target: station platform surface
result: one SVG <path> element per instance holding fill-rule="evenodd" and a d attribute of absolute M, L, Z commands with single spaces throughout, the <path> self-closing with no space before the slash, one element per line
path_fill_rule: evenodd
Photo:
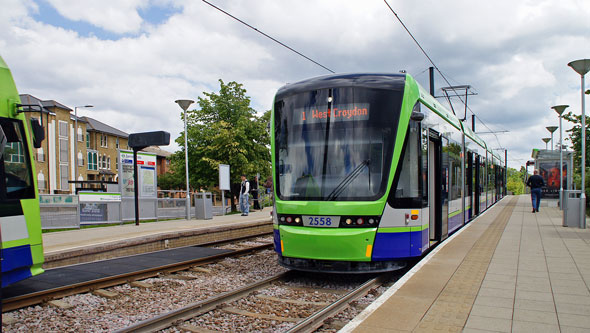
<path fill-rule="evenodd" d="M 522 332 L 590 332 L 590 229 L 562 227 L 562 211 L 546 199 L 538 213 L 531 213 L 530 195 L 506 197 L 458 232 L 445 243 L 434 250 L 401 279 L 340 331 L 343 332 Z"/>
<path fill-rule="evenodd" d="M 84 248 L 93 247 L 125 241 L 132 239 L 139 239 L 162 234 L 179 233 L 201 229 L 235 226 L 247 223 L 264 222 L 266 221 L 271 222 L 270 207 L 264 209 L 250 212 L 248 216 L 242 216 L 238 214 L 215 216 L 211 219 L 204 220 L 190 219 L 160 221 L 147 223 L 142 221 L 138 226 L 134 224 L 129 224 L 82 229 L 45 233 L 43 235 L 43 241 L 44 253 L 46 257 L 56 253 Z"/>

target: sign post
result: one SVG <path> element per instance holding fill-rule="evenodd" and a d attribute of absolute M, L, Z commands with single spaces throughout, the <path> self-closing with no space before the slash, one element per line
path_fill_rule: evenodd
<path fill-rule="evenodd" d="M 128 144 L 133 150 L 134 178 L 134 188 L 135 210 L 135 224 L 139 226 L 139 190 L 137 166 L 138 164 L 137 152 L 149 146 L 156 145 L 169 145 L 170 137 L 170 133 L 163 131 L 134 133 L 129 135 Z M 151 190 L 155 191 L 155 185 Z"/>
<path fill-rule="evenodd" d="M 230 166 L 225 164 L 220 164 L 219 167 L 219 186 L 222 196 L 222 213 L 224 216 L 226 211 L 225 204 L 225 198 L 224 194 L 225 190 L 230 190 Z"/>

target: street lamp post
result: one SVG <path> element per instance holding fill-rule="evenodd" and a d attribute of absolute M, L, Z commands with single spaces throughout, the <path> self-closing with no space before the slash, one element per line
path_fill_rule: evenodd
<path fill-rule="evenodd" d="M 92 105 L 85 105 L 81 106 L 75 106 L 75 115 L 74 146 L 74 162 L 75 166 L 74 181 L 77 181 L 78 177 L 78 162 L 79 164 L 78 157 L 77 145 L 78 139 L 78 122 L 77 109 L 80 108 L 91 108 L 94 106 Z M 76 189 L 76 183 L 74 183 L 74 192 Z"/>
<path fill-rule="evenodd" d="M 190 105 L 195 102 L 192 100 L 176 100 L 175 102 L 183 109 L 184 113 L 184 127 L 185 161 L 185 165 L 186 187 L 186 212 L 187 220 L 191 219 L 190 210 L 190 204 L 189 183 L 188 159 L 188 149 L 187 138 L 188 134 L 187 129 L 187 124 L 186 111 Z"/>
<path fill-rule="evenodd" d="M 553 139 L 549 138 L 542 138 L 542 141 L 546 143 L 546 150 L 548 150 L 548 143 Z"/>
<path fill-rule="evenodd" d="M 557 105 L 552 107 L 558 114 L 559 118 L 559 127 L 560 133 L 559 146 L 560 156 L 559 177 L 560 187 L 559 198 L 560 210 L 563 210 L 563 157 L 562 134 L 562 115 L 565 110 L 569 105 Z"/>
<path fill-rule="evenodd" d="M 585 161 L 586 157 L 585 146 L 586 137 L 585 114 L 585 98 L 584 94 L 585 84 L 584 77 L 587 72 L 590 71 L 590 59 L 580 59 L 568 63 L 568 67 L 569 66 L 581 76 L 581 104 L 582 114 L 581 139 L 582 137 L 581 146 L 582 159 L 581 168 L 581 192 L 580 215 L 580 228 L 585 229 L 586 227 L 586 221 L 585 219 L 586 214 L 585 200 L 586 202 L 585 189 L 585 167 L 586 169 Z"/>
<path fill-rule="evenodd" d="M 557 129 L 559 127 L 555 126 L 547 126 L 546 128 L 551 134 L 551 147 L 552 147 L 551 151 L 553 151 L 554 147 L 553 149 L 554 144 L 553 143 L 553 134 Z"/>

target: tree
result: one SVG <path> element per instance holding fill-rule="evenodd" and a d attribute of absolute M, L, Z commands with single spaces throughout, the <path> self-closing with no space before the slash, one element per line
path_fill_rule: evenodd
<path fill-rule="evenodd" d="M 521 166 L 520 172 L 513 168 L 508 168 L 507 190 L 511 192 L 515 195 L 519 195 L 524 193 L 525 187 L 524 180 L 526 169 Z"/>
<path fill-rule="evenodd" d="M 573 182 L 576 184 L 577 188 L 581 188 L 581 181 L 580 177 L 581 171 L 580 167 L 581 163 L 581 123 L 582 115 L 574 115 L 571 111 L 562 115 L 564 120 L 568 121 L 574 124 L 572 128 L 565 131 L 569 133 L 569 138 L 565 138 L 572 143 L 573 155 Z M 590 196 L 590 188 L 587 186 L 590 185 L 590 181 L 588 177 L 588 160 L 590 149 L 588 140 L 586 140 L 586 179 L 585 181 L 586 197 Z M 587 139 L 590 134 L 588 127 L 590 117 L 586 117 L 586 128 L 585 133 Z M 590 202 L 587 200 L 587 206 Z"/>
<path fill-rule="evenodd" d="M 218 93 L 203 92 L 205 98 L 198 97 L 198 109 L 187 111 L 189 170 L 189 179 L 191 184 L 206 189 L 216 186 L 218 182 L 219 164 L 230 164 L 232 188 L 232 197 L 239 195 L 239 187 L 234 186 L 240 183 L 241 173 L 251 177 L 258 173 L 265 177 L 270 174 L 270 137 L 266 129 L 270 118 L 270 110 L 259 118 L 254 109 L 250 107 L 250 99 L 242 85 L 235 82 L 230 82 L 226 84 L 220 79 L 220 89 Z M 182 149 L 172 156 L 173 170 L 184 181 L 184 131 L 176 141 Z M 232 211 L 236 208 L 232 199 Z"/>

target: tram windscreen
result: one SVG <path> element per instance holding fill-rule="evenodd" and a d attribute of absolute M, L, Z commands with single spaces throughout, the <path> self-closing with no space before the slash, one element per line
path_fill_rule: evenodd
<path fill-rule="evenodd" d="M 402 99 L 402 92 L 382 89 L 350 87 L 313 90 L 283 97 L 279 96 L 275 102 L 275 167 L 278 197 L 284 200 L 350 201 L 355 200 L 374 200 L 383 196 L 386 190 Z"/>

